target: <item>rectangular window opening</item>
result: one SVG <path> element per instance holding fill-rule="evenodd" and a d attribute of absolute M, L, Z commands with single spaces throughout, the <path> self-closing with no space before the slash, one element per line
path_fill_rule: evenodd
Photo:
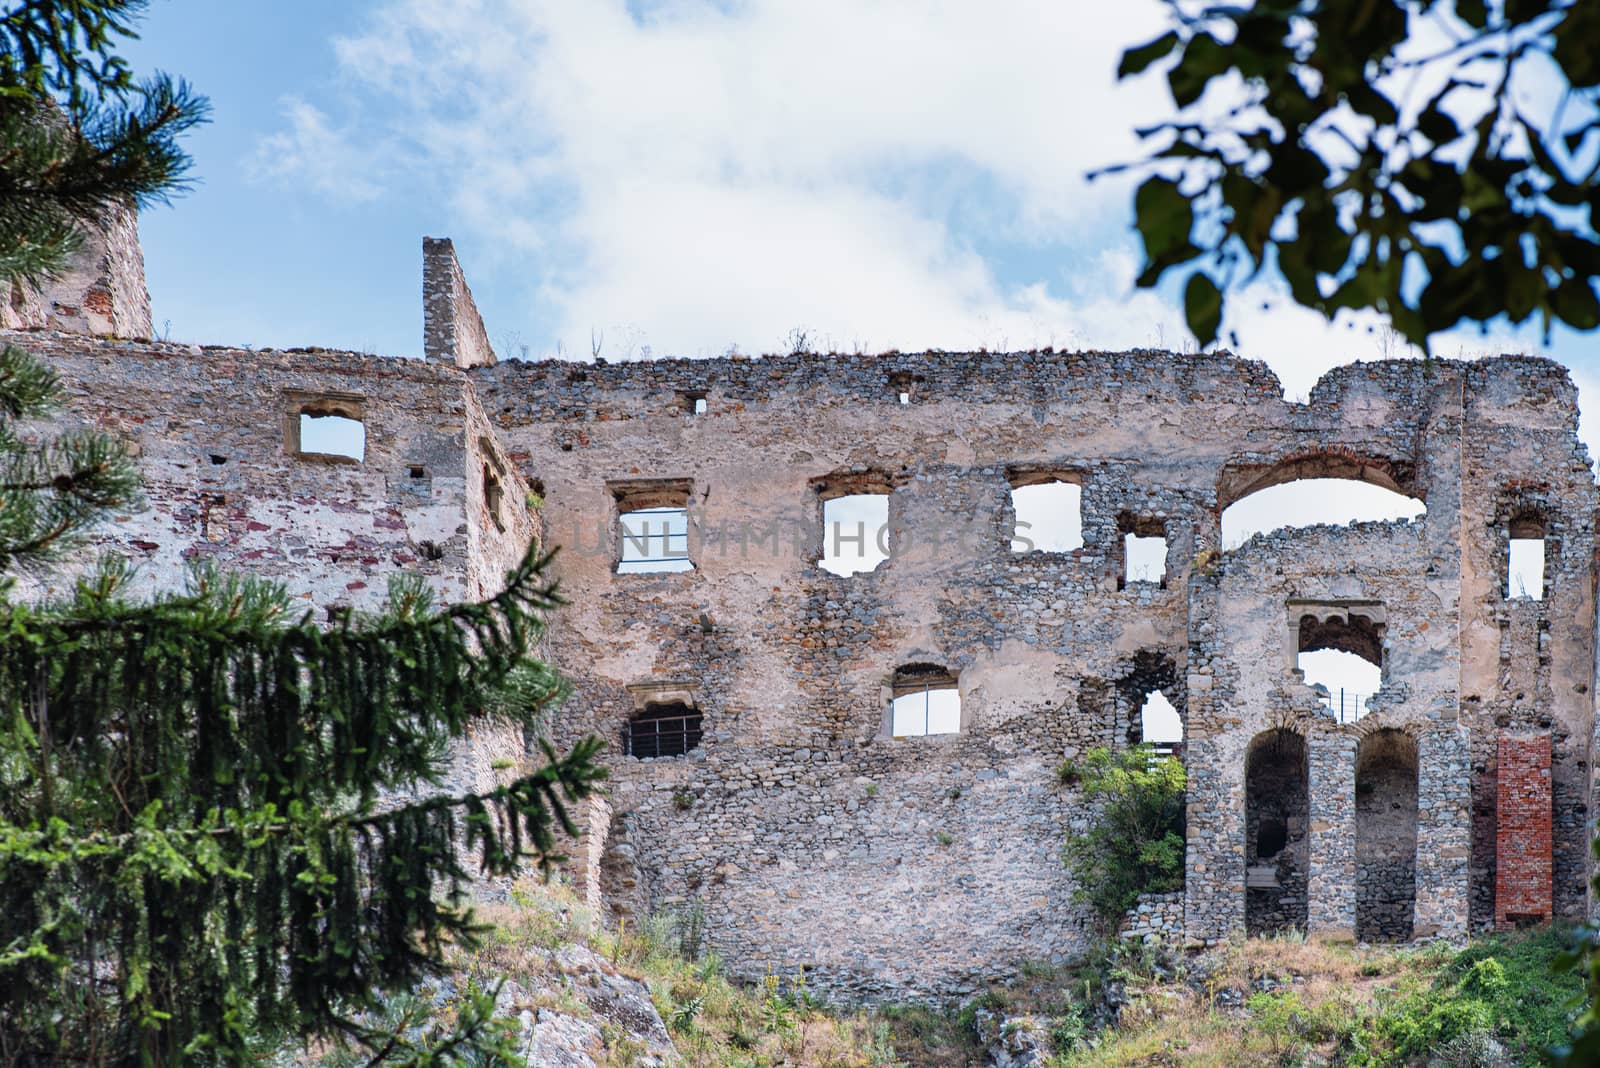
<path fill-rule="evenodd" d="M 943 673 L 919 676 L 897 674 L 891 708 L 891 735 L 897 739 L 901 738 L 961 733 L 961 702 L 957 680 Z"/>
<path fill-rule="evenodd" d="M 1509 542 L 1507 584 L 1507 597 L 1513 599 L 1525 599 L 1540 600 L 1544 599 L 1546 551 L 1545 538 L 1541 537 L 1510 537 Z"/>
<path fill-rule="evenodd" d="M 352 415 L 345 411 L 306 406 L 298 412 L 298 439 L 296 452 L 301 455 L 342 460 L 358 463 L 364 462 L 366 441 L 365 426 L 359 415 L 359 411 Z"/>
<path fill-rule="evenodd" d="M 1055 478 L 1025 481 L 1019 476 L 1013 476 L 1011 498 L 1015 518 L 1011 543 L 1012 552 L 1068 553 L 1083 548 L 1081 497 L 1081 486 L 1076 483 Z"/>
<path fill-rule="evenodd" d="M 680 702 L 652 703 L 634 717 L 624 729 L 623 747 L 625 755 L 647 759 L 683 755 L 699 747 L 703 737 L 703 716 L 699 710 Z"/>
<path fill-rule="evenodd" d="M 1125 558 L 1124 581 L 1129 585 L 1136 583 L 1164 584 L 1166 579 L 1167 541 L 1164 535 L 1146 536 L 1130 532 L 1124 535 L 1124 550 Z"/>
<path fill-rule="evenodd" d="M 678 572 L 693 570 L 694 566 L 689 557 L 688 544 L 688 516 L 687 507 L 646 507 L 619 514 L 619 533 L 623 544 L 617 572 L 623 574 Z"/>
<path fill-rule="evenodd" d="M 823 543 L 819 565 L 822 569 L 841 576 L 872 572 L 890 556 L 888 521 L 889 495 L 885 493 L 857 493 L 831 497 L 823 502 Z"/>

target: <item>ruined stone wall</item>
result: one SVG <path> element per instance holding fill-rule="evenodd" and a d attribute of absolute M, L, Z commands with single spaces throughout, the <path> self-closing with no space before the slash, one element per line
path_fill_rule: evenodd
<path fill-rule="evenodd" d="M 206 563 L 279 581 L 320 620 L 346 608 L 375 609 L 385 597 L 391 574 L 420 573 L 444 603 L 478 598 L 496 591 L 534 533 L 525 483 L 500 451 L 469 383 L 458 371 L 415 360 L 385 359 L 327 350 L 259 351 L 166 344 L 99 341 L 63 333 L 0 333 L 1 337 L 44 360 L 62 379 L 67 399 L 62 417 L 34 430 L 53 434 L 78 426 L 98 428 L 127 440 L 140 468 L 145 506 L 114 517 L 68 566 L 23 582 L 25 596 L 59 593 L 99 552 L 119 552 L 137 565 L 137 592 L 180 588 L 190 564 Z M 366 434 L 363 460 L 295 453 L 299 410 L 331 400 L 360 415 Z M 521 733 L 487 724 L 459 754 L 450 787 L 478 788 L 500 777 L 493 764 L 525 757 Z M 500 531 L 488 519 L 482 492 L 482 438 L 507 470 Z"/>
<path fill-rule="evenodd" d="M 14 281 L 7 300 L 0 304 L 0 329 L 48 329 L 88 335 L 143 339 L 153 336 L 150 301 L 146 287 L 142 249 L 139 243 L 136 211 L 129 208 L 110 210 L 98 225 L 83 228 L 83 243 L 64 271 L 38 288 Z"/>
<path fill-rule="evenodd" d="M 1052 775 L 1058 759 L 1093 744 L 1125 744 L 1151 678 L 1186 715 L 1191 778 L 1186 923 L 1189 938 L 1209 942 L 1245 926 L 1244 750 L 1262 730 L 1286 726 L 1307 739 L 1310 785 L 1306 874 L 1312 930 L 1353 937 L 1363 883 L 1358 876 L 1356 750 L 1364 733 L 1391 727 L 1413 738 L 1418 752 L 1414 927 L 1418 936 L 1465 930 L 1469 893 L 1482 891 L 1482 871 L 1469 874 L 1470 751 L 1479 725 L 1461 713 L 1463 576 L 1496 566 L 1473 537 L 1485 521 L 1476 436 L 1537 465 L 1561 456 L 1560 514 L 1593 514 L 1593 478 L 1578 469 L 1570 381 L 1546 360 L 1364 364 L 1333 371 L 1302 406 L 1285 402 L 1264 366 L 1225 357 L 1034 353 L 655 361 L 633 365 L 504 364 L 472 374 L 510 452 L 544 485 L 544 537 L 565 547 L 558 566 L 572 605 L 550 645 L 578 687 L 561 729 L 616 738 L 651 686 L 688 693 L 704 718 L 704 744 L 682 758 L 616 761 L 614 831 L 628 842 L 634 908 L 704 906 L 714 945 L 740 969 L 813 968 L 817 987 L 846 995 L 960 994 L 1025 957 L 1066 957 L 1085 944 L 1059 848 L 1082 809 Z M 1382 608 L 1385 684 L 1374 714 L 1357 724 L 1335 724 L 1294 670 L 1289 601 L 1369 602 Z M 1429 514 L 1415 522 L 1287 531 L 1220 554 L 1218 516 L 1224 505 L 1271 482 L 1324 474 L 1368 479 L 1424 498 Z M 693 572 L 616 575 L 616 485 L 654 481 L 689 487 Z M 895 557 L 872 573 L 839 578 L 815 566 L 820 492 L 832 479 L 888 485 Z M 1084 547 L 1070 554 L 1011 553 L 1009 487 L 1022 474 L 1045 470 L 1082 484 Z M 958 675 L 964 724 L 957 736 L 890 739 L 884 725 L 896 666 L 935 663 Z M 1165 584 L 1121 581 L 1121 533 L 1162 529 L 1169 543 Z M 1576 600 L 1567 612 L 1576 651 L 1563 676 L 1588 693 L 1593 603 Z M 1568 588 L 1593 581 L 1587 536 L 1567 527 L 1554 566 Z M 1561 862 L 1581 898 L 1581 842 Z M 1573 723 L 1591 723 L 1589 707 L 1567 704 Z M 1485 556 L 1466 570 L 1463 549 Z"/>
<path fill-rule="evenodd" d="M 1463 455 L 1461 545 L 1462 722 L 1470 730 L 1472 770 L 1472 923 L 1478 929 L 1493 923 L 1497 749 L 1501 735 L 1549 734 L 1555 866 L 1553 884 L 1555 914 L 1566 920 L 1586 914 L 1587 840 L 1591 832 L 1595 584 L 1595 488 L 1587 451 L 1576 441 L 1577 397 L 1572 382 L 1530 359 L 1472 365 L 1463 382 L 1467 421 L 1461 447 Z M 1505 587 L 1509 528 L 1519 518 L 1540 520 L 1545 526 L 1545 596 L 1538 600 L 1513 597 Z"/>
<path fill-rule="evenodd" d="M 1575 434 L 1575 393 L 1561 368 L 1542 360 L 1364 364 L 1333 371 L 1303 404 L 1288 404 L 1265 366 L 1228 357 L 1160 354 L 949 354 L 456 366 L 454 362 L 121 344 L 35 332 L 14 338 L 49 359 L 69 385 L 72 417 L 131 437 L 140 455 L 152 508 L 116 519 L 100 539 L 147 562 L 150 585 L 170 584 L 195 557 L 279 578 L 315 608 L 370 604 L 396 569 L 419 571 L 449 600 L 486 594 L 531 541 L 562 548 L 554 567 L 569 600 L 544 648 L 573 681 L 575 694 L 555 724 L 560 742 L 594 731 L 615 742 L 643 705 L 668 695 L 703 715 L 703 741 L 685 756 L 638 760 L 612 749 L 613 790 L 579 853 L 585 886 L 632 913 L 703 907 L 708 944 L 744 976 L 809 970 L 813 989 L 845 998 L 967 995 L 1028 960 L 1070 958 L 1089 938 L 1060 849 L 1088 813 L 1054 770 L 1065 755 L 1136 740 L 1140 702 L 1158 688 L 1184 715 L 1190 781 L 1184 935 L 1204 943 L 1244 930 L 1253 827 L 1246 803 L 1246 751 L 1262 732 L 1283 728 L 1304 741 L 1307 802 L 1290 879 L 1300 906 L 1282 921 L 1349 938 L 1380 912 L 1379 932 L 1458 933 L 1494 894 L 1495 752 L 1505 730 L 1552 736 L 1555 908 L 1582 909 L 1594 660 L 1594 484 Z M 1424 499 L 1424 519 L 1275 533 L 1220 551 L 1220 510 L 1265 484 L 1321 474 L 1367 479 Z M 1334 722 L 1293 667 L 1298 624 L 1337 625 L 1343 613 L 1379 621 L 1385 681 L 1374 712 L 1354 725 Z M 1379 730 L 1400 732 L 1415 745 L 1415 903 L 1406 917 L 1393 830 L 1366 821 L 1357 752 Z M 817 567 L 823 498 L 862 485 L 888 489 L 892 558 L 872 572 L 840 578 Z M 690 572 L 619 575 L 618 499 L 631 493 L 690 505 Z M 1011 488 L 1045 473 L 1082 486 L 1082 547 L 1067 553 L 1013 553 Z M 955 676 L 963 705 L 960 734 L 892 738 L 887 717 L 896 667 L 932 663 Z M 295 456 L 283 432 L 295 404 L 318 395 L 361 406 L 368 451 L 359 465 Z M 1549 535 L 1549 594 L 1538 602 L 1505 597 L 1502 529 L 1536 511 Z M 1165 535 L 1165 581 L 1126 581 L 1122 536 Z M 487 781 L 495 755 L 520 750 L 521 739 L 496 737 L 467 745 L 461 782 Z M 1373 856 L 1394 870 L 1373 882 Z"/>

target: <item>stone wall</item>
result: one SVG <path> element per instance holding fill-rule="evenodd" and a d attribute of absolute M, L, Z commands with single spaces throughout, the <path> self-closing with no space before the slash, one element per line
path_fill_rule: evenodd
<path fill-rule="evenodd" d="M 487 332 L 455 253 L 452 240 L 424 237 L 423 242 L 423 334 L 425 358 L 462 368 L 491 365 L 496 362 L 496 356 L 488 339 Z"/>
<path fill-rule="evenodd" d="M 1192 941 L 1220 939 L 1246 926 L 1245 751 L 1253 738 L 1280 726 L 1306 739 L 1309 807 L 1288 874 L 1297 906 L 1275 921 L 1347 938 L 1381 912 L 1374 937 L 1462 933 L 1481 870 L 1470 872 L 1471 750 L 1482 744 L 1482 718 L 1462 710 L 1463 657 L 1458 608 L 1494 569 L 1495 487 L 1542 475 L 1552 513 L 1593 513 L 1595 491 L 1576 440 L 1571 383 L 1556 365 L 1533 359 L 1352 365 L 1329 374 L 1304 405 L 1285 403 L 1265 367 L 1229 358 L 1151 354 L 931 354 L 594 364 L 503 364 L 472 375 L 509 448 L 545 486 L 544 537 L 567 547 L 559 563 L 573 606 L 551 644 L 579 687 L 562 729 L 617 737 L 647 683 L 683 689 L 706 719 L 704 744 L 683 758 L 618 761 L 615 799 L 638 899 L 666 908 L 699 899 L 723 954 L 740 968 L 811 967 L 818 988 L 850 996 L 957 994 L 1026 956 L 1068 957 L 1087 937 L 1058 853 L 1065 834 L 1085 818 L 1074 794 L 1053 783 L 1054 763 L 1093 744 L 1127 744 L 1143 694 L 1161 688 L 1185 715 L 1191 784 L 1185 929 Z M 1422 497 L 1429 511 L 1421 520 L 1278 532 L 1221 553 L 1218 514 L 1231 501 L 1277 481 L 1320 475 L 1365 479 Z M 1367 733 L 1401 730 L 1418 750 L 1414 900 L 1402 901 L 1403 861 L 1378 880 L 1360 876 L 1357 748 Z M 1343 726 L 1329 717 L 1293 666 L 1300 611 L 1378 615 L 1386 681 L 1371 717 Z M 690 487 L 692 572 L 617 575 L 614 484 L 654 480 Z M 870 573 L 841 578 L 817 568 L 819 487 L 838 482 L 888 487 L 894 557 Z M 1045 470 L 1082 485 L 1083 547 L 1065 554 L 1011 553 L 1009 487 Z M 935 663 L 959 678 L 963 733 L 943 738 L 888 738 L 884 724 L 896 666 Z M 1563 678 L 1589 692 L 1593 605 L 1578 591 L 1593 537 L 1567 523 L 1552 554 L 1552 599 L 1572 598 Z M 1124 582 L 1121 534 L 1156 529 L 1168 539 L 1165 582 Z M 1588 705 L 1550 701 L 1544 714 L 1588 728 Z M 1492 463 L 1470 442 L 1497 441 Z"/>
<path fill-rule="evenodd" d="M 468 380 L 457 370 L 415 360 L 384 359 L 327 350 L 272 351 L 92 340 L 66 333 L 0 333 L 0 337 L 42 358 L 62 378 L 67 402 L 63 416 L 33 430 L 50 434 L 78 427 L 94 427 L 126 439 L 142 473 L 144 504 L 114 517 L 75 560 L 45 575 L 22 577 L 22 594 L 36 598 L 60 593 L 98 552 L 120 553 L 137 565 L 136 592 L 180 588 L 191 564 L 205 563 L 278 581 L 319 620 L 347 609 L 374 609 L 386 595 L 390 576 L 403 572 L 421 575 L 444 603 L 478 598 L 497 591 L 535 533 L 525 483 L 500 450 Z M 296 452 L 298 411 L 327 399 L 359 413 L 364 432 L 363 459 Z M 527 757 L 521 731 L 485 723 L 456 755 L 448 789 L 482 788 L 506 776 L 495 767 Z M 499 528 L 489 519 L 482 493 L 483 439 L 506 470 Z"/>
<path fill-rule="evenodd" d="M 1120 935 L 1125 939 L 1135 939 L 1146 942 L 1162 942 L 1173 945 L 1181 944 L 1184 940 L 1184 896 L 1182 892 L 1161 894 L 1142 894 L 1134 907 L 1129 910 L 1120 927 Z"/>
<path fill-rule="evenodd" d="M 63 273 L 38 288 L 14 281 L 7 300 L 0 302 L 0 329 L 48 329 L 88 335 L 144 339 L 152 336 L 150 297 L 146 288 L 142 250 L 139 243 L 136 213 L 131 208 L 111 210 L 98 225 L 83 227 L 82 244 Z"/>
<path fill-rule="evenodd" d="M 569 601 L 542 648 L 574 682 L 556 741 L 597 733 L 614 741 L 608 809 L 592 808 L 580 877 L 619 912 L 703 908 L 709 942 L 739 975 L 806 969 L 813 989 L 845 999 L 967 995 L 1031 959 L 1066 960 L 1086 948 L 1090 932 L 1060 850 L 1089 814 L 1054 772 L 1062 757 L 1137 740 L 1142 699 L 1160 689 L 1183 715 L 1190 782 L 1183 933 L 1194 944 L 1287 924 L 1331 937 L 1457 934 L 1495 917 L 1499 739 L 1506 732 L 1550 737 L 1553 912 L 1565 917 L 1585 910 L 1594 673 L 1594 480 L 1576 436 L 1576 391 L 1560 366 L 1532 358 L 1359 364 L 1331 371 L 1303 404 L 1289 403 L 1265 366 L 1223 355 L 1044 352 L 493 364 L 449 244 L 427 243 L 428 360 L 120 344 L 44 332 L 13 336 L 51 361 L 69 385 L 72 417 L 132 438 L 145 469 L 151 508 L 116 518 L 99 542 L 146 560 L 149 585 L 169 584 L 197 557 L 279 578 L 317 610 L 370 604 L 396 569 L 418 571 L 448 599 L 481 597 L 530 543 L 562 548 L 553 565 Z M 1277 532 L 1222 551 L 1220 511 L 1258 488 L 1320 474 L 1369 481 L 1425 500 L 1423 519 Z M 1354 724 L 1330 717 L 1294 665 L 1306 625 L 1320 635 L 1360 633 L 1385 673 L 1372 713 Z M 1303 804 L 1286 812 L 1269 907 L 1247 909 L 1265 806 L 1250 803 L 1246 754 L 1272 732 L 1298 740 Z M 863 486 L 888 492 L 890 560 L 845 578 L 818 567 L 824 499 Z M 618 574 L 620 500 L 679 501 L 688 506 L 690 571 Z M 1012 551 L 1012 488 L 1049 476 L 1081 486 L 1082 547 L 1059 553 Z M 932 664 L 956 681 L 962 726 L 952 735 L 894 737 L 888 717 L 897 667 Z M 360 464 L 297 455 L 283 431 L 307 396 L 360 407 L 368 449 Z M 624 727 L 651 702 L 670 698 L 701 717 L 703 739 L 685 755 L 644 760 L 621 754 Z M 1547 539 L 1547 592 L 1542 601 L 1508 596 L 1503 574 L 1509 529 L 1536 523 Z M 1415 753 L 1413 773 L 1371 776 L 1359 756 L 1378 732 L 1396 732 Z M 1130 582 L 1123 557 L 1126 533 L 1166 538 L 1165 577 Z M 466 746 L 461 781 L 491 778 L 492 753 L 521 749 L 517 738 Z M 1404 894 L 1409 784 L 1414 782 L 1413 900 Z"/>

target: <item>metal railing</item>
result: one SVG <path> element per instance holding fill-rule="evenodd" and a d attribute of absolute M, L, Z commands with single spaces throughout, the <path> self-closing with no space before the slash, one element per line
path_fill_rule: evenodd
<path fill-rule="evenodd" d="M 650 758 L 682 755 L 697 747 L 702 739 L 702 714 L 644 719 L 631 721 L 623 727 L 623 754 L 641 758 Z"/>
<path fill-rule="evenodd" d="M 1375 695 L 1341 689 L 1325 695 L 1319 695 L 1323 704 L 1335 717 L 1340 724 L 1355 722 L 1370 711 L 1368 704 Z"/>

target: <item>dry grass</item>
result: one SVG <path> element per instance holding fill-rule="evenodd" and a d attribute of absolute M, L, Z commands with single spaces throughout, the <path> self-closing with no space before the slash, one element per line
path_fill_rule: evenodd
<path fill-rule="evenodd" d="M 478 949 L 458 952 L 453 963 L 460 973 L 484 985 L 509 977 L 530 993 L 513 1008 L 547 1008 L 592 1021 L 592 1012 L 568 988 L 552 954 L 564 945 L 586 945 L 624 974 L 645 983 L 687 1068 L 790 1066 L 797 1068 L 887 1068 L 914 1063 L 895 1056 L 890 1021 L 870 1013 L 830 1014 L 811 1001 L 803 988 L 776 976 L 754 990 L 729 982 L 714 957 L 692 960 L 683 955 L 682 928 L 667 917 L 613 931 L 597 926 L 571 893 L 559 887 L 526 884 L 513 891 L 513 904 L 479 908 L 479 917 L 491 927 Z M 602 1028 L 607 1038 L 606 1068 L 630 1065 L 644 1052 L 622 1034 Z"/>
<path fill-rule="evenodd" d="M 456 955 L 458 972 L 484 986 L 506 976 L 528 992 L 517 1008 L 547 1008 L 591 1020 L 590 1010 L 571 992 L 552 956 L 562 945 L 586 945 L 622 972 L 645 983 L 687 1068 L 893 1068 L 977 1068 L 985 1062 L 972 1025 L 977 1008 L 1039 1020 L 1059 1045 L 1046 1068 L 1132 1068 L 1137 1065 L 1249 1068 L 1306 1064 L 1362 1066 L 1397 1065 L 1393 1034 L 1384 1030 L 1398 1004 L 1422 1014 L 1454 994 L 1436 989 L 1440 977 L 1462 972 L 1464 958 L 1448 946 L 1389 949 L 1287 938 L 1240 940 L 1198 957 L 1125 949 L 1079 969 L 1025 969 L 1019 980 L 993 990 L 959 1012 L 906 1006 L 838 1013 L 826 1011 L 786 977 L 774 976 L 752 988 L 728 981 L 715 958 L 691 960 L 682 952 L 685 927 L 666 918 L 616 931 L 597 928 L 569 893 L 536 885 L 517 892 L 514 904 L 480 910 L 493 928 L 477 950 Z M 1498 954 L 1519 976 L 1545 976 L 1552 951 L 1523 939 L 1473 951 Z M 1095 1035 L 1083 1037 L 1081 1024 L 1109 985 L 1125 992 L 1116 1021 Z M 634 1063 L 643 1050 L 612 1029 L 605 1064 L 616 1068 Z M 1558 993 L 1518 986 L 1522 1000 L 1552 1000 Z M 1509 1043 L 1524 1024 L 1506 1018 L 1498 1025 Z"/>

